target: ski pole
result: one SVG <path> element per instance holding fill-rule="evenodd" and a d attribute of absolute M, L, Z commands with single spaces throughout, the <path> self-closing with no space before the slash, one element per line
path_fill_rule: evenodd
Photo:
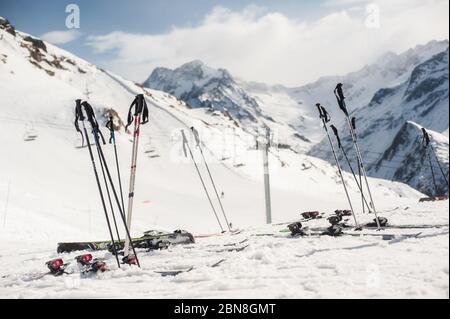
<path fill-rule="evenodd" d="M 328 131 L 327 124 L 330 120 L 329 114 L 328 113 L 324 107 L 319 104 L 321 103 L 317 103 L 316 105 L 319 111 L 320 119 L 322 120 L 323 126 L 324 128 L 329 141 L 332 152 L 335 160 L 339 175 L 341 179 L 346 196 L 354 219 L 356 228 L 360 228 L 360 227 L 357 221 L 356 217 L 350 197 L 347 189 L 343 175 L 339 161 L 337 156 L 330 136 Z"/>
<path fill-rule="evenodd" d="M 137 162 L 138 148 L 140 132 L 140 125 L 148 122 L 148 108 L 143 94 L 138 94 L 135 98 L 130 107 L 128 114 L 127 124 L 125 130 L 133 123 L 133 117 L 134 119 L 133 144 L 131 166 L 129 189 L 128 203 L 127 222 L 127 227 L 131 230 L 132 210 L 133 212 L 134 196 L 135 182 Z M 129 253 L 129 247 L 130 243 L 127 239 L 125 242 L 125 248 L 124 253 L 127 257 Z M 134 115 L 133 112 L 133 107 L 134 109 Z"/>
<path fill-rule="evenodd" d="M 367 175 L 357 140 L 356 134 L 353 128 L 345 102 L 345 97 L 343 93 L 342 87 L 342 83 L 338 83 L 334 91 L 338 104 L 340 108 L 344 113 L 349 127 L 352 140 L 360 169 L 364 178 L 370 201 L 373 212 L 374 212 L 378 230 L 381 230 L 381 226 L 378 217 L 378 215 L 373 198 L 369 184 Z"/>
<path fill-rule="evenodd" d="M 127 237 L 124 240 L 128 240 L 131 247 L 137 263 L 138 267 L 140 267 L 140 263 L 136 253 L 135 248 L 133 244 L 129 229 L 126 224 L 125 215 L 122 211 L 118 196 L 106 161 L 101 145 L 98 141 L 98 135 L 102 136 L 92 108 L 86 101 L 82 103 L 86 111 L 88 119 L 92 127 L 94 136 L 96 137 L 96 144 L 98 152 L 99 152 L 100 158 L 103 163 L 113 194 L 123 222 Z"/>
<path fill-rule="evenodd" d="M 184 130 L 181 130 L 182 137 L 183 141 L 183 150 L 186 157 L 187 157 L 186 146 L 188 149 L 191 157 L 199 177 L 204 190 L 209 202 L 217 221 L 220 227 L 222 232 L 224 232 L 224 230 L 221 223 L 217 213 L 211 199 L 208 191 L 205 184 L 200 172 L 200 171 L 194 157 L 184 132 Z"/>
<path fill-rule="evenodd" d="M 434 171 L 432 165 L 431 158 L 429 154 L 430 150 L 433 155 L 439 167 L 441 173 L 446 183 L 447 187 L 447 191 L 448 191 L 449 183 L 448 185 L 448 180 L 444 172 L 434 149 L 432 146 L 430 137 L 428 133 L 425 128 L 422 128 L 423 138 L 423 143 L 424 143 L 429 160 L 431 169 L 432 170 L 433 180 L 435 179 L 434 175 Z M 437 190 L 436 181 L 435 183 L 435 187 Z"/>
<path fill-rule="evenodd" d="M 75 119 L 75 127 L 78 132 L 83 135 L 83 132 L 79 129 L 78 121 L 82 122 L 84 134 L 87 143 L 91 161 L 93 168 L 102 204 L 111 240 L 112 245 L 112 249 L 114 253 L 117 263 L 117 264 L 120 269 L 120 264 L 112 231 L 110 221 L 108 215 L 103 193 L 98 175 L 94 158 L 89 139 L 88 133 L 85 126 L 84 122 L 85 118 L 83 114 L 82 109 L 81 100 L 76 100 Z"/>
<path fill-rule="evenodd" d="M 100 152 L 97 150 L 98 155 L 100 163 L 101 170 L 105 186 L 108 200 L 110 205 L 111 213 L 117 236 L 118 241 L 120 242 L 120 236 L 116 220 L 114 210 L 110 193 L 108 185 L 106 178 L 105 171 L 103 163 L 101 159 Z M 94 142 L 98 143 L 98 137 L 93 137 L 97 140 Z"/>
<path fill-rule="evenodd" d="M 446 175 L 440 163 L 435 151 L 432 146 L 431 144 L 430 146 L 431 152 L 434 156 L 435 159 L 437 163 L 441 173 L 446 183 L 447 187 L 447 191 L 448 191 L 449 183 Z"/>
<path fill-rule="evenodd" d="M 113 117 L 111 115 L 109 119 L 110 120 L 106 123 L 106 127 L 110 130 L 110 138 L 109 142 L 111 145 L 111 141 L 113 143 L 115 158 L 117 174 L 118 178 L 119 188 L 121 200 L 122 208 L 122 212 L 125 212 L 125 208 L 124 204 L 123 193 L 121 178 L 120 168 L 119 163 L 116 142 L 114 127 Z"/>
<path fill-rule="evenodd" d="M 361 185 L 362 180 L 360 179 L 359 183 L 358 180 L 352 166 L 347 154 L 344 148 L 341 143 L 341 140 L 339 135 L 338 130 L 334 125 L 330 125 L 331 128 L 336 138 L 338 143 L 338 147 L 341 151 L 349 167 L 357 185 L 359 190 L 360 190 L 362 196 L 363 206 L 363 211 L 365 208 L 364 204 L 366 205 L 370 213 L 370 206 L 365 197 L 363 193 L 362 184 Z M 361 179 L 361 174 L 360 177 Z"/>
<path fill-rule="evenodd" d="M 365 208 L 364 203 L 365 199 L 363 191 L 363 185 L 362 176 L 361 165 L 358 158 L 357 165 L 358 163 L 358 167 L 359 183 L 361 185 L 360 190 L 361 188 L 362 206 L 363 214 L 365 214 Z M 351 121 L 353 130 L 355 133 L 355 140 L 357 140 L 356 129 L 356 119 L 354 116 Z M 371 211 L 370 207 L 368 207 L 368 213 L 372 212 Z"/>
<path fill-rule="evenodd" d="M 225 220 L 227 224 L 228 229 L 231 233 L 231 229 L 230 224 L 228 220 L 223 206 L 219 195 L 213 178 L 206 160 L 202 149 L 198 132 L 194 127 L 191 127 L 191 130 L 195 138 L 197 147 L 199 148 L 203 161 L 207 170 L 209 176 L 218 201 L 223 215 Z"/>

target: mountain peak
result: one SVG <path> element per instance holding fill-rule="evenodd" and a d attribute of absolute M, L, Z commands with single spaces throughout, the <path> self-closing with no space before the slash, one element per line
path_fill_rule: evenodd
<path fill-rule="evenodd" d="M 179 68 L 191 68 L 206 67 L 206 64 L 202 61 L 197 59 L 186 63 L 180 66 Z"/>

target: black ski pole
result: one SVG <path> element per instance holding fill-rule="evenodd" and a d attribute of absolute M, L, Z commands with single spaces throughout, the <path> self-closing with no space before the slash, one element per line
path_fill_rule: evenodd
<path fill-rule="evenodd" d="M 360 169 L 364 178 L 366 186 L 369 196 L 371 206 L 375 215 L 375 222 L 376 220 L 378 230 L 381 230 L 381 227 L 377 212 L 369 184 L 367 175 L 358 143 L 357 142 L 357 137 L 350 119 L 349 115 L 348 110 L 345 103 L 345 97 L 342 88 L 342 83 L 338 83 L 334 91 L 338 104 L 338 105 L 345 115 L 347 123 L 349 127 L 352 140 Z"/>
<path fill-rule="evenodd" d="M 120 194 L 122 207 L 122 212 L 125 212 L 125 208 L 124 204 L 123 193 L 121 178 L 120 167 L 118 157 L 115 134 L 113 118 L 114 117 L 110 116 L 109 121 L 106 123 L 106 127 L 110 130 L 110 137 L 109 141 L 110 145 L 111 143 L 113 144 L 115 157 L 116 167 L 118 179 L 119 187 Z"/>
<path fill-rule="evenodd" d="M 441 173 L 446 183 L 447 187 L 447 193 L 448 191 L 449 184 L 445 173 L 444 172 L 434 149 L 432 145 L 430 137 L 428 133 L 425 128 L 422 128 L 423 138 L 423 142 L 425 145 L 425 147 L 429 149 L 434 156 L 435 159 L 437 163 Z M 431 168 L 432 170 L 434 169 L 432 168 Z M 431 158 L 430 161 L 431 163 Z M 434 171 L 433 174 L 434 176 Z"/>
<path fill-rule="evenodd" d="M 428 132 L 424 129 L 426 128 L 422 128 L 423 137 L 424 149 L 426 155 L 429 162 L 430 167 L 432 176 L 433 183 L 435 188 L 435 196 L 438 196 L 438 188 L 436 180 L 432 162 L 429 150 L 429 146 L 431 142 Z"/>
<path fill-rule="evenodd" d="M 98 155 L 101 169 L 104 182 L 106 190 L 107 196 L 109 203 L 111 211 L 111 214 L 113 218 L 113 222 L 115 227 L 116 232 L 118 241 L 120 242 L 120 234 L 118 228 L 112 201 L 108 185 L 106 178 L 104 166 L 102 161 L 100 155 L 99 151 L 97 150 Z M 94 138 L 98 139 L 98 137 L 96 137 Z M 98 142 L 97 140 L 96 143 Z"/>
<path fill-rule="evenodd" d="M 357 221 L 356 217 L 350 197 L 347 188 L 343 175 L 339 161 L 337 156 L 330 136 L 328 131 L 327 124 L 330 120 L 329 114 L 328 113 L 324 107 L 319 104 L 321 103 L 317 103 L 316 105 L 319 111 L 320 119 L 322 120 L 323 126 L 324 128 L 329 141 L 330 145 L 336 164 L 341 181 L 343 185 L 344 190 L 347 197 L 348 202 L 354 219 L 356 228 L 360 228 L 360 227 Z"/>
<path fill-rule="evenodd" d="M 93 128 L 94 136 L 96 139 L 96 146 L 99 152 L 101 160 L 102 161 L 110 184 L 112 189 L 115 201 L 120 213 L 124 226 L 126 233 L 126 239 L 128 239 L 138 266 L 140 268 L 140 263 L 131 237 L 130 232 L 125 219 L 125 216 L 121 208 L 121 206 L 110 172 L 102 149 L 98 139 L 98 134 L 102 134 L 99 130 L 99 126 L 95 117 L 94 112 L 91 106 L 86 102 L 81 103 L 85 108 L 87 114 L 88 120 Z"/>
<path fill-rule="evenodd" d="M 120 263 L 117 252 L 114 237 L 112 231 L 110 222 L 108 214 L 101 185 L 97 171 L 95 162 L 89 139 L 88 133 L 86 129 L 84 121 L 85 117 L 82 110 L 81 100 L 76 100 L 75 119 L 75 127 L 77 131 L 83 136 L 83 132 L 79 128 L 78 120 L 82 122 L 84 134 L 83 141 L 85 136 L 93 168 L 100 196 L 104 212 L 107 225 L 110 235 L 112 245 L 112 249 L 116 259 L 118 267 L 120 268 Z"/>
<path fill-rule="evenodd" d="M 363 191 L 363 183 L 362 178 L 361 163 L 359 162 L 359 158 L 357 157 L 358 170 L 359 180 L 359 184 L 361 185 L 360 189 L 361 189 L 362 200 L 363 202 L 362 204 L 363 214 L 365 214 L 365 210 L 364 201 L 365 199 Z M 351 122 L 355 137 L 355 140 L 357 140 L 356 127 L 356 118 L 354 117 L 352 117 Z M 370 207 L 368 207 L 368 213 L 372 212 L 371 211 Z"/>
<path fill-rule="evenodd" d="M 342 145 L 338 130 L 334 125 L 330 125 L 331 128 L 336 138 L 338 143 L 338 147 L 341 151 L 354 178 L 360 192 L 361 192 L 363 204 L 363 209 L 365 209 L 364 203 L 366 205 L 370 213 L 370 206 L 365 197 L 363 193 L 362 184 L 359 184 L 362 182 L 361 178 L 359 183 L 358 180 L 352 166 L 347 154 L 343 146 Z"/>
<path fill-rule="evenodd" d="M 184 130 L 181 130 L 182 137 L 183 141 L 183 151 L 186 157 L 187 157 L 186 147 L 188 148 L 191 158 L 194 164 L 199 177 L 204 190 L 209 202 L 217 221 L 220 227 L 222 232 L 224 232 L 224 230 L 221 223 L 212 201 L 201 174 L 190 147 L 187 139 L 185 135 Z"/>
<path fill-rule="evenodd" d="M 209 176 L 218 201 L 225 220 L 227 224 L 228 230 L 231 231 L 231 229 L 230 224 L 228 220 L 223 206 L 219 195 L 213 178 L 206 160 L 202 149 L 199 135 L 197 130 L 193 127 L 191 127 L 191 130 L 195 138 L 197 147 L 199 148 L 203 161 L 207 170 Z"/>

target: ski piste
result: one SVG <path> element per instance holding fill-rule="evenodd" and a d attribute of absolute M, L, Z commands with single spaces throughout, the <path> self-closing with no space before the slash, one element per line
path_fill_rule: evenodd
<path fill-rule="evenodd" d="M 354 120 L 352 122 L 346 105 L 345 98 L 342 87 L 343 87 L 343 83 L 338 83 L 334 91 L 335 96 L 337 100 L 338 105 L 345 115 L 346 119 L 350 132 L 357 159 L 357 163 L 360 170 L 364 179 L 369 196 L 370 201 L 370 205 L 376 218 L 378 227 L 380 228 L 378 221 L 378 216 L 377 212 L 370 187 L 365 167 L 360 150 L 357 140 L 357 135 L 355 131 Z"/>
<path fill-rule="evenodd" d="M 147 249 L 152 250 L 165 248 L 167 244 L 171 245 L 182 244 L 190 244 L 195 242 L 193 235 L 186 231 L 179 230 L 172 233 L 164 233 L 156 231 L 147 231 L 142 237 L 134 238 L 132 240 L 132 244 L 137 248 Z M 95 251 L 100 250 L 104 250 L 113 251 L 113 243 L 110 241 L 93 241 L 91 242 L 76 242 L 58 243 L 57 248 L 57 252 L 60 253 L 87 250 Z M 116 252 L 122 250 L 125 246 L 125 240 L 113 242 L 115 243 Z"/>
<path fill-rule="evenodd" d="M 143 94 L 138 94 L 130 106 L 127 118 L 127 123 L 125 130 L 134 122 L 133 139 L 131 166 L 128 199 L 128 206 L 126 224 L 126 228 L 130 230 L 131 226 L 132 216 L 134 200 L 135 182 L 137 165 L 138 149 L 140 133 L 140 126 L 148 122 L 149 119 L 148 108 Z M 130 245 L 133 250 L 133 254 L 137 257 L 134 251 L 130 235 L 125 240 L 124 255 L 128 257 Z M 139 261 L 136 262 L 139 266 Z"/>

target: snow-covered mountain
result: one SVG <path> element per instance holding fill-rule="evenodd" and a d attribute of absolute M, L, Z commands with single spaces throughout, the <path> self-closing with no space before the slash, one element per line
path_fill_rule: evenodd
<path fill-rule="evenodd" d="M 281 144 L 288 145 L 296 151 L 303 152 L 308 150 L 322 139 L 322 129 L 317 123 L 317 112 L 315 105 L 319 100 L 324 105 L 336 105 L 332 90 L 338 82 L 346 83 L 348 101 L 354 109 L 367 105 L 378 90 L 382 88 L 396 86 L 406 80 L 415 67 L 448 47 L 448 41 L 432 41 L 424 45 L 419 45 L 401 54 L 397 54 L 390 52 L 385 54 L 372 64 L 366 66 L 360 70 L 346 75 L 324 77 L 313 83 L 297 88 L 289 88 L 282 86 L 274 86 L 253 82 L 247 82 L 233 77 L 230 73 L 223 69 L 214 69 L 199 61 L 195 61 L 185 64 L 174 70 L 163 68 L 156 68 L 144 83 L 144 86 L 170 93 L 194 107 L 206 107 L 229 114 L 245 127 L 254 129 L 260 127 L 269 126 L 277 135 Z M 331 108 L 330 112 L 340 124 L 343 120 L 342 115 Z"/>
<path fill-rule="evenodd" d="M 356 117 L 359 137 L 359 142 L 362 146 L 367 168 L 370 175 L 404 182 L 430 195 L 435 195 L 431 171 L 424 159 L 424 153 L 420 151 L 421 146 L 420 141 L 422 134 L 417 125 L 434 132 L 434 147 L 438 149 L 439 160 L 448 175 L 448 155 L 449 99 L 448 64 L 449 52 L 448 48 L 414 68 L 407 79 L 398 86 L 380 89 L 373 97 L 368 105 L 355 111 L 352 115 Z M 323 142 L 313 148 L 310 154 L 331 159 L 331 154 L 325 150 L 327 141 Z M 438 177 L 439 190 L 441 194 L 447 192 L 448 187 L 441 173 Z M 344 134 L 344 143 L 350 152 L 352 147 L 350 137 Z M 347 132 L 347 128 L 343 124 L 340 131 Z M 347 105 L 352 110 L 353 104 L 349 101 Z"/>
<path fill-rule="evenodd" d="M 237 125 L 250 132 L 257 132 L 268 126 L 276 131 L 277 137 L 285 141 L 289 140 L 298 144 L 297 149 L 309 149 L 309 140 L 286 121 L 286 117 L 281 116 L 276 119 L 271 115 L 276 115 L 276 106 L 272 105 L 270 109 L 260 109 L 266 105 L 261 103 L 247 92 L 244 85 L 237 80 L 225 69 L 214 69 L 199 61 L 192 61 L 172 70 L 165 68 L 156 68 L 147 80 L 143 83 L 144 87 L 163 91 L 171 94 L 184 101 L 193 108 L 205 108 L 212 113 L 221 113 L 234 120 Z M 287 107 L 279 105 L 282 115 L 286 112 Z"/>
<path fill-rule="evenodd" d="M 420 142 L 422 134 L 422 126 L 408 120 L 400 129 L 390 145 L 375 163 L 370 166 L 370 173 L 375 176 L 390 180 L 399 181 L 403 181 L 414 187 L 424 193 L 432 195 L 442 195 L 448 193 L 448 186 L 440 170 L 442 168 L 448 181 L 448 156 L 449 142 L 447 137 L 439 133 L 428 130 L 430 136 L 432 141 L 431 146 L 433 148 L 428 150 L 424 148 L 424 144 Z M 437 190 L 433 181 L 433 176 L 429 162 L 430 160 L 435 175 Z M 435 152 L 441 166 L 439 166 L 432 152 Z"/>

